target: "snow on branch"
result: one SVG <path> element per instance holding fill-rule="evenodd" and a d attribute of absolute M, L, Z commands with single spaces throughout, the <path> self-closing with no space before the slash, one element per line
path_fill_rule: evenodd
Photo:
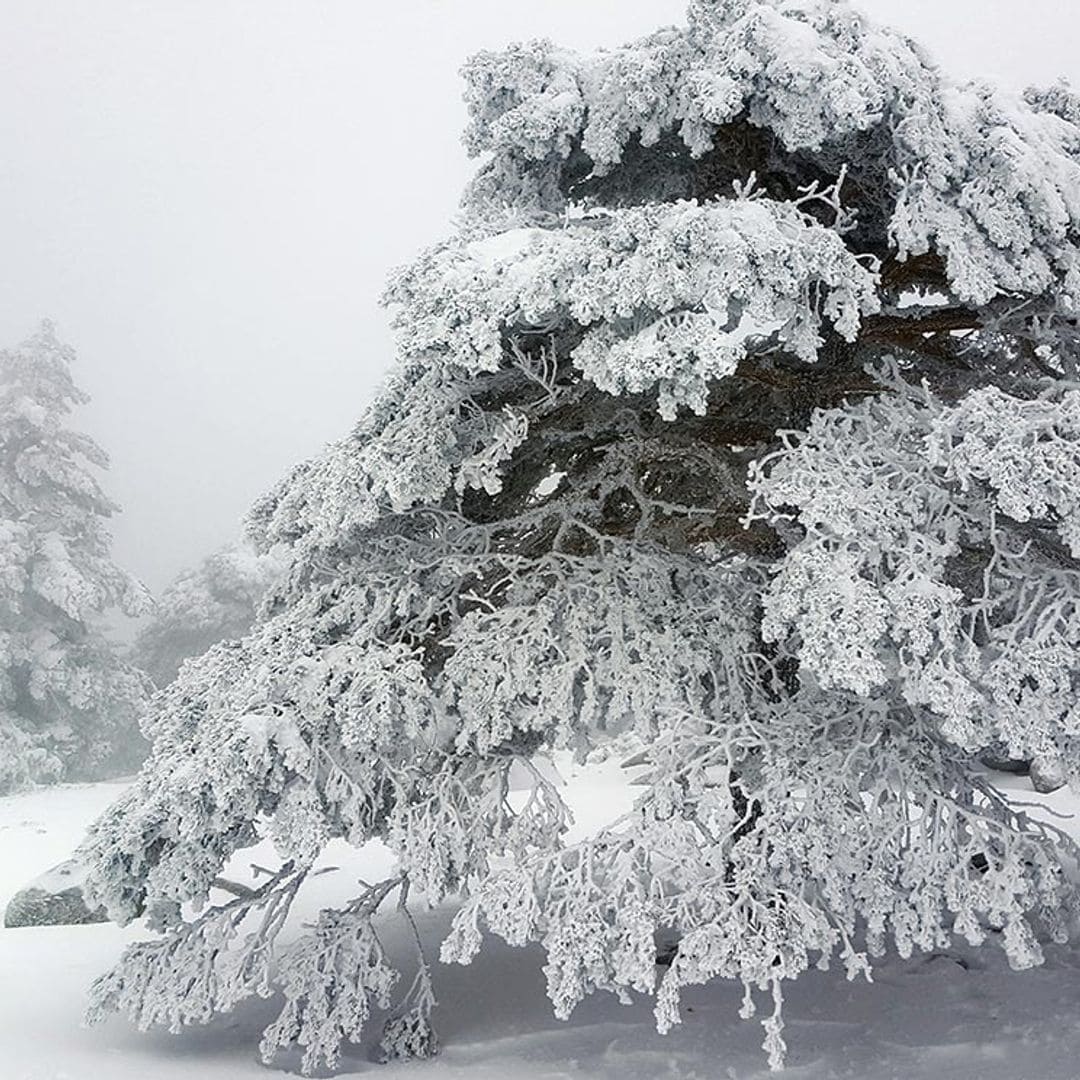
<path fill-rule="evenodd" d="M 671 420 L 681 405 L 703 413 L 710 383 L 732 373 L 756 340 L 777 341 L 807 363 L 816 360 L 822 325 L 828 321 L 843 338 L 854 340 L 862 317 L 877 310 L 874 275 L 850 254 L 836 233 L 821 226 L 793 206 L 759 199 L 704 205 L 688 203 L 621 210 L 549 230 L 515 230 L 485 241 L 453 242 L 435 250 L 393 279 L 386 300 L 401 307 L 394 320 L 403 353 L 416 357 L 431 352 L 469 372 L 497 371 L 504 361 L 504 337 L 518 332 L 542 333 L 574 323 L 586 332 L 572 357 L 585 376 L 608 393 L 639 393 L 657 387 L 661 412 Z"/>
<path fill-rule="evenodd" d="M 1075 716 L 1075 662 L 1068 655 L 1080 642 L 1080 564 L 1076 562 L 1077 508 L 1075 476 L 1080 475 L 1080 430 L 1076 390 L 1051 389 L 1040 400 L 1018 400 L 993 387 L 975 391 L 953 406 L 903 382 L 894 368 L 876 373 L 891 394 L 815 416 L 807 432 L 787 434 L 787 446 L 754 465 L 751 480 L 756 514 L 794 513 L 805 534 L 780 566 L 767 596 L 762 631 L 767 641 L 794 637 L 801 662 L 825 688 L 840 687 L 866 696 L 897 683 L 910 703 L 928 706 L 940 717 L 944 735 L 971 749 L 986 744 L 992 734 L 1027 756 L 1071 746 Z M 1037 566 L 1040 585 L 1033 593 L 1031 575 Z"/>
<path fill-rule="evenodd" d="M 465 69 L 471 122 L 465 141 L 472 153 L 495 153 L 470 193 L 466 206 L 479 220 L 498 209 L 508 190 L 517 195 L 517 213 L 557 213 L 564 209 L 581 169 L 574 156 L 580 150 L 591 163 L 590 179 L 617 171 L 638 145 L 647 150 L 674 134 L 694 160 L 707 156 L 734 124 L 772 133 L 785 153 L 801 152 L 836 175 L 838 153 L 873 136 L 886 176 L 874 176 L 870 205 L 885 224 L 876 242 L 896 247 L 900 261 L 936 249 L 946 256 L 949 276 L 959 298 L 981 303 L 1010 290 L 1034 294 L 1054 286 L 1072 311 L 1080 300 L 1080 127 L 1064 93 L 1030 92 L 1025 100 L 982 84 L 953 84 L 908 37 L 865 19 L 844 1 L 755 0 L 751 3 L 695 3 L 688 28 L 667 29 L 616 50 L 581 57 L 539 41 L 477 56 Z M 751 156 L 742 165 L 742 176 L 759 167 Z"/>

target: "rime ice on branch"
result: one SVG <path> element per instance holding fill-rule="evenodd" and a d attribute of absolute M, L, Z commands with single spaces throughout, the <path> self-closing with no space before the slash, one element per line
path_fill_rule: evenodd
<path fill-rule="evenodd" d="M 972 755 L 998 741 L 1017 757 L 1053 754 L 1077 777 L 1080 673 L 1080 401 L 1076 302 L 1080 296 L 1080 104 L 1064 86 L 1019 97 L 949 81 L 910 40 L 869 23 L 841 1 L 695 2 L 687 26 L 585 58 L 540 42 L 475 57 L 466 68 L 469 150 L 483 158 L 457 234 L 393 277 L 388 292 L 402 351 L 395 374 L 351 435 L 286 477 L 250 515 L 259 545 L 290 544 L 293 562 L 250 636 L 188 665 L 149 718 L 155 749 L 137 784 L 97 823 L 86 845 L 92 896 L 122 922 L 145 913 L 165 937 L 134 949 L 98 987 L 98 1004 L 179 1026 L 273 987 L 268 956 L 299 883 L 326 840 L 383 838 L 400 858 L 400 877 L 367 888 L 284 953 L 285 1011 L 263 1041 L 267 1056 L 293 1040 L 306 1047 L 305 1068 L 332 1062 L 376 1006 L 390 1006 L 394 1052 L 431 1052 L 429 968 L 398 1003 L 369 921 L 384 897 L 462 901 L 442 959 L 467 963 L 488 933 L 545 946 L 550 996 L 560 1016 L 594 990 L 655 993 L 660 1028 L 678 1024 L 680 988 L 722 976 L 745 984 L 747 1017 L 766 994 L 765 1047 L 773 1066 L 783 1061 L 782 983 L 837 958 L 854 978 L 890 945 L 903 954 L 996 936 L 1017 968 L 1040 962 L 1039 934 L 1061 937 L 1074 899 L 1061 867 L 1065 838 L 1013 809 L 987 784 Z M 559 792 L 539 776 L 523 805 L 508 798 L 508 770 L 546 746 L 588 749 L 631 730 L 649 745 L 649 777 L 634 811 L 594 838 L 568 846 Z M 188 919 L 183 904 L 204 905 L 226 861 L 268 832 L 285 865 L 256 892 Z M 653 943 L 659 932 L 679 945 L 659 983 Z"/>

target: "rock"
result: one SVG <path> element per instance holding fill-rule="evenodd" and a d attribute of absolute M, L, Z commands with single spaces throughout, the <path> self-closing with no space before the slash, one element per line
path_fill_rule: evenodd
<path fill-rule="evenodd" d="M 1037 792 L 1045 794 L 1051 793 L 1065 786 L 1067 780 L 1060 762 L 1056 757 L 1048 755 L 1035 758 L 1031 765 L 1030 776 L 1033 787 Z"/>
<path fill-rule="evenodd" d="M 1030 768 L 1030 762 L 1025 760 L 1011 758 L 1003 744 L 999 743 L 994 743 L 979 753 L 978 758 L 984 766 L 995 771 L 1020 775 L 1027 775 Z"/>
<path fill-rule="evenodd" d="M 90 910 L 85 903 L 82 888 L 86 870 L 77 860 L 67 860 L 34 880 L 17 893 L 8 904 L 4 918 L 4 926 L 10 928 L 49 925 L 76 925 L 108 921 L 104 909 Z"/>

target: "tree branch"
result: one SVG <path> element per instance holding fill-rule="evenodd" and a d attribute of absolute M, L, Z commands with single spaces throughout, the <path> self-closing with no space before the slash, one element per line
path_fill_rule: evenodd
<path fill-rule="evenodd" d="M 897 315 L 874 315 L 864 319 L 859 339 L 861 343 L 893 343 L 916 348 L 924 335 L 966 330 L 978 330 L 984 326 L 979 312 L 963 307 L 944 308 L 920 309 L 927 313 L 918 316 L 908 317 Z"/>

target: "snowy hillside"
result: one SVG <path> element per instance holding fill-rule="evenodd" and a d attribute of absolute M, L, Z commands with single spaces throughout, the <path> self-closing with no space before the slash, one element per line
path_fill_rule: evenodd
<path fill-rule="evenodd" d="M 885 961 L 872 984 L 846 982 L 840 972 L 810 974 L 788 989 L 787 1030 L 790 1052 L 787 1076 L 799 1080 L 1076 1080 L 1080 1058 L 1080 1020 L 1075 1005 L 1080 984 L 1080 951 L 1050 950 L 1045 967 L 1013 975 L 996 948 Z M 715 985 L 688 995 L 683 1026 L 667 1037 L 653 1031 L 648 1000 L 624 1007 L 608 996 L 586 1000 L 568 1024 L 555 1021 L 544 993 L 541 952 L 530 948 L 528 961 L 491 939 L 471 970 L 438 965 L 434 976 L 441 1001 L 436 1018 L 445 1049 L 433 1062 L 382 1066 L 368 1061 L 366 1047 L 346 1053 L 341 1075 L 414 1080 L 552 1080 L 564 1077 L 599 1077 L 626 1080 L 745 1080 L 767 1076 L 757 1023 L 737 1019 L 740 991 L 732 985 Z M 238 1080 L 273 1075 L 256 1061 L 257 1036 L 277 1012 L 274 1000 L 244 1006 L 205 1029 L 190 1029 L 178 1037 L 159 1030 L 140 1034 L 119 1018 L 90 1030 L 81 1025 L 86 990 L 91 980 L 114 963 L 124 943 L 138 935 L 108 924 L 0 931 L 0 1042 L 5 1080 Z M 115 797 L 122 784 L 71 785 L 0 799 L 0 906 L 21 885 L 68 855 L 90 819 Z M 560 760 L 580 833 L 596 827 L 627 806 L 635 791 L 611 762 L 582 771 Z M 386 871 L 387 853 L 373 844 L 357 856 L 342 848 L 329 852 L 341 868 L 318 879 L 301 917 L 348 894 L 349 882 Z M 1019 799 L 1038 798 L 1060 814 L 1080 809 L 1074 795 L 1031 796 L 1027 780 L 1003 778 Z M 399 916 L 384 914 L 380 930 L 392 950 L 406 948 Z M 422 933 L 432 944 L 447 927 L 447 913 L 440 911 L 421 917 Z M 1065 824 L 1080 835 L 1076 819 Z"/>

